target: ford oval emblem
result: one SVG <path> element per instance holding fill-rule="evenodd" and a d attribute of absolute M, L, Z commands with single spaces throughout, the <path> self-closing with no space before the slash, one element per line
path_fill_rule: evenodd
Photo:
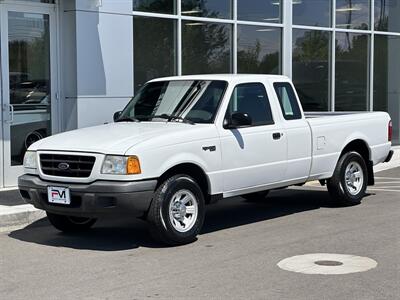
<path fill-rule="evenodd" d="M 69 164 L 64 162 L 62 162 L 58 164 L 58 169 L 62 170 L 66 170 L 70 168 Z"/>

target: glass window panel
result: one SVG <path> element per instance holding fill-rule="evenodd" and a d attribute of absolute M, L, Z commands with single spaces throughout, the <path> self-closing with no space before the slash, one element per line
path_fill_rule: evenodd
<path fill-rule="evenodd" d="M 396 0 L 375 0 L 375 30 L 383 31 L 400 32 L 400 1 Z"/>
<path fill-rule="evenodd" d="M 274 82 L 274 88 L 279 100 L 281 109 L 283 115 L 286 120 L 290 120 L 301 119 L 302 117 L 301 111 L 298 102 L 297 98 L 292 87 L 290 83 L 286 82 Z"/>
<path fill-rule="evenodd" d="M 281 8 L 283 1 L 279 0 L 237 0 L 237 18 L 240 20 L 263 22 L 277 23 L 281 22 Z"/>
<path fill-rule="evenodd" d="M 176 13 L 175 0 L 133 0 L 133 10 L 140 11 L 157 13 L 161 13 L 172 14 Z"/>
<path fill-rule="evenodd" d="M 232 49 L 232 25 L 226 24 L 201 22 L 195 21 L 182 21 L 182 74 L 189 74 L 223 73 L 231 73 Z"/>
<path fill-rule="evenodd" d="M 134 73 L 135 91 L 142 86 L 145 82 L 154 78 L 159 77 L 174 75 L 176 74 L 176 21 L 167 19 L 140 17 L 134 17 L 133 23 L 134 33 Z"/>
<path fill-rule="evenodd" d="M 260 26 L 238 25 L 238 40 L 237 44 L 238 52 L 237 58 L 238 60 L 238 73 L 274 74 L 281 74 L 281 60 L 282 38 L 281 29 L 277 28 Z"/>
<path fill-rule="evenodd" d="M 293 23 L 299 25 L 319 26 L 323 26 L 327 27 L 331 26 L 331 7 L 332 5 L 331 0 L 304 0 L 306 1 L 298 0 L 293 0 Z"/>
<path fill-rule="evenodd" d="M 236 113 L 243 113 L 248 115 L 251 119 L 251 126 L 255 126 L 266 125 L 274 124 L 272 113 L 269 101 L 264 85 L 261 83 L 244 83 L 236 86 L 231 96 L 230 100 L 225 117 L 227 119 L 231 119 L 231 116 Z"/>
<path fill-rule="evenodd" d="M 301 102 L 305 111 L 325 111 L 329 110 L 330 88 L 330 48 L 331 32 L 315 30 L 305 30 L 293 29 L 293 63 L 292 67 L 293 73 L 293 81 L 295 85 Z"/>
<path fill-rule="evenodd" d="M 21 1 L 32 2 L 41 3 L 45 3 L 54 4 L 55 2 L 55 0 L 15 0 L 17 1 Z"/>
<path fill-rule="evenodd" d="M 400 79 L 398 75 L 400 68 L 400 37 L 375 35 L 374 68 L 374 110 L 379 111 L 387 111 L 391 116 L 393 124 L 393 143 L 398 144 L 400 143 L 399 137 L 400 125 Z"/>
<path fill-rule="evenodd" d="M 14 120 L 19 120 L 11 123 L 10 127 L 11 159 L 11 165 L 21 165 L 23 161 L 23 157 L 27 148 L 34 142 L 51 134 L 51 95 L 50 60 L 50 49 L 49 16 L 42 14 L 15 12 L 9 12 L 8 16 L 9 62 L 9 91 L 10 103 L 14 109 Z"/>
<path fill-rule="evenodd" d="M 178 120 L 170 116 L 181 117 L 196 123 L 211 123 L 213 122 L 222 98 L 225 92 L 228 83 L 224 81 L 186 80 L 176 80 L 174 81 L 159 81 L 148 83 L 141 89 L 124 109 L 119 118 L 123 120 L 127 118 L 134 118 L 143 121 L 147 121 L 171 118 L 170 121 Z"/>
<path fill-rule="evenodd" d="M 340 28 L 357 29 L 367 30 L 369 28 L 370 16 L 370 0 L 336 0 L 336 27 Z"/>
<path fill-rule="evenodd" d="M 336 32 L 336 59 L 335 72 L 336 76 L 335 81 L 335 106 L 337 111 L 363 111 L 367 110 L 368 83 L 369 45 L 369 36 L 365 34 L 359 34 Z"/>
<path fill-rule="evenodd" d="M 201 0 L 182 0 L 182 15 L 193 16 L 198 17 L 221 18 L 231 18 L 231 0 L 211 0 L 207 1 Z"/>

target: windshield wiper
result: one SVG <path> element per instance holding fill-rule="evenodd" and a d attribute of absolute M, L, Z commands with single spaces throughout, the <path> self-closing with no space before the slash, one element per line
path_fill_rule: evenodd
<path fill-rule="evenodd" d="M 115 122 L 140 122 L 140 120 L 136 118 L 132 117 L 123 117 L 121 118 L 116 120 Z"/>
<path fill-rule="evenodd" d="M 162 114 L 160 115 L 156 115 L 151 118 L 158 118 L 167 119 L 168 123 L 169 122 L 173 120 L 179 120 L 183 122 L 188 124 L 195 125 L 195 122 L 194 122 L 190 120 L 176 115 L 166 114 Z"/>

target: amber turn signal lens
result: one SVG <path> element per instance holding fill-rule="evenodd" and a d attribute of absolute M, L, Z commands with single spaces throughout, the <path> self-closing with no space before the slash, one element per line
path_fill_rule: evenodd
<path fill-rule="evenodd" d="M 137 156 L 129 156 L 127 160 L 127 174 L 140 174 L 141 172 L 140 164 L 139 160 Z"/>

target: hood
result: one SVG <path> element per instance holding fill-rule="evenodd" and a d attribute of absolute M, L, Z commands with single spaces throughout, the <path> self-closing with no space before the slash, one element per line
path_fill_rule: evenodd
<path fill-rule="evenodd" d="M 88 152 L 123 155 L 130 148 L 155 136 L 165 135 L 173 132 L 190 130 L 197 126 L 173 122 L 143 122 L 139 123 L 126 122 L 112 123 L 80 129 L 54 135 L 41 140 L 33 144 L 29 150 L 71 151 L 75 151 Z"/>

